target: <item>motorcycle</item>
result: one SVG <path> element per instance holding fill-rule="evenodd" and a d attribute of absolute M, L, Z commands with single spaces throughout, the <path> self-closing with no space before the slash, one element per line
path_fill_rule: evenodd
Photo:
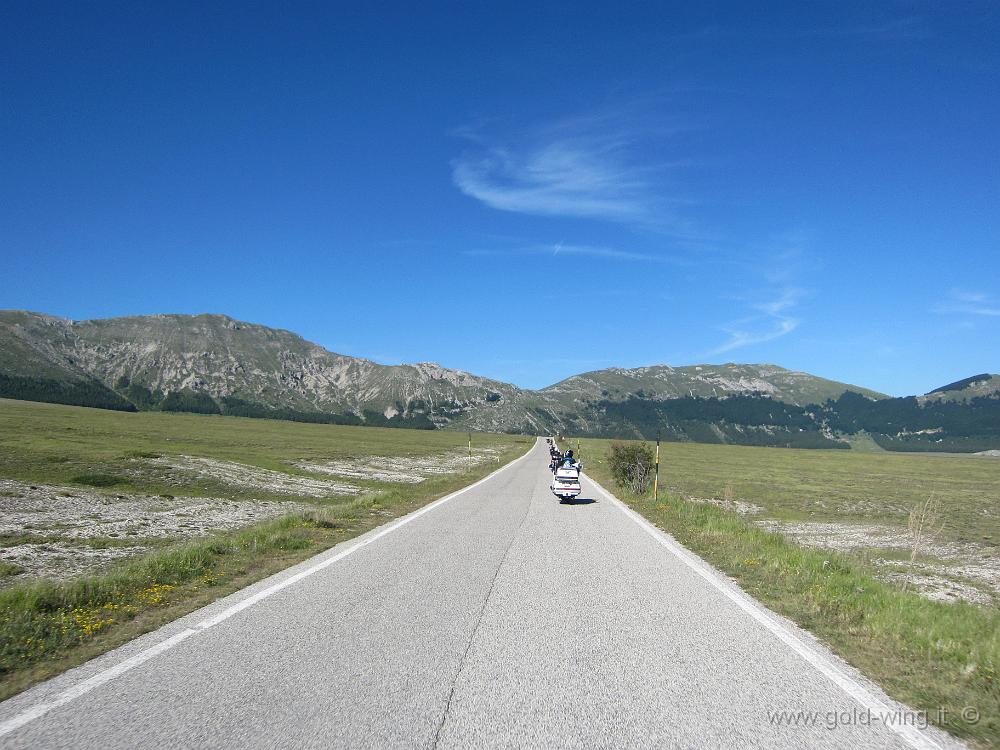
<path fill-rule="evenodd" d="M 575 498 L 582 492 L 580 480 L 581 463 L 558 465 L 554 470 L 550 489 L 560 500 L 560 504 Z"/>

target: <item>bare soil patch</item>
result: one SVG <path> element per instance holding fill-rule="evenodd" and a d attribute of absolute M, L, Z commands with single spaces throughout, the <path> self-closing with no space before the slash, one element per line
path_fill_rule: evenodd
<path fill-rule="evenodd" d="M 373 481 L 416 484 L 434 476 L 456 473 L 485 462 L 496 460 L 500 450 L 491 448 L 474 449 L 471 458 L 467 451 L 457 451 L 445 454 L 415 457 L 401 457 L 367 456 L 350 459 L 318 462 L 297 462 L 297 467 L 311 472 Z"/>
<path fill-rule="evenodd" d="M 203 457 L 176 455 L 151 459 L 154 464 L 179 472 L 186 478 L 193 476 L 206 478 L 243 490 L 254 490 L 267 493 L 319 498 L 358 494 L 363 490 L 355 486 L 323 479 L 297 476 L 246 464 Z"/>
<path fill-rule="evenodd" d="M 920 547 L 921 556 L 911 563 L 908 557 L 911 541 L 907 529 L 888 525 L 835 523 L 831 522 L 783 522 L 761 519 L 757 525 L 784 535 L 805 546 L 849 553 L 863 553 L 869 556 L 877 577 L 901 585 L 906 584 L 930 599 L 946 601 L 963 600 L 986 605 L 1000 599 L 1000 560 L 994 548 L 965 543 L 932 541 Z"/>
<path fill-rule="evenodd" d="M 77 575 L 95 572 L 106 567 L 115 562 L 147 551 L 148 547 L 140 545 L 122 547 L 92 548 L 85 545 L 76 545 L 63 542 L 47 542 L 43 543 L 27 543 L 0 549 L 0 561 L 13 564 L 21 568 L 23 572 L 11 578 L 32 577 L 66 579 Z"/>
<path fill-rule="evenodd" d="M 696 503 L 713 505 L 728 511 L 734 512 L 742 516 L 756 515 L 764 511 L 762 507 L 750 502 L 733 498 L 699 497 L 682 494 L 680 495 L 687 501 Z"/>
<path fill-rule="evenodd" d="M 283 515 L 304 510 L 311 506 L 295 502 L 237 501 L 224 498 L 173 497 L 104 493 L 94 490 L 48 485 L 31 485 L 14 480 L 0 479 L 0 534 L 7 538 L 9 546 L 0 547 L 0 561 L 15 564 L 24 569 L 25 573 L 5 579 L 9 583 L 23 575 L 67 578 L 82 572 L 90 572 L 116 560 L 146 551 L 143 539 L 178 538 L 207 535 L 212 532 L 239 528 Z M 96 547 L 86 541 L 100 539 L 122 542 L 125 546 Z"/>

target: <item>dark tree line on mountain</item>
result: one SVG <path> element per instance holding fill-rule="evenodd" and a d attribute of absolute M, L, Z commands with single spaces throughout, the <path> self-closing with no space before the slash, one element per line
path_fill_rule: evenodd
<path fill-rule="evenodd" d="M 220 397 L 221 411 L 224 415 L 256 418 L 277 419 L 300 422 L 311 423 L 351 425 L 360 425 L 364 422 L 354 414 L 336 414 L 321 412 L 308 412 L 284 408 L 272 408 L 253 402 L 230 396 Z"/>
<path fill-rule="evenodd" d="M 699 442 L 810 448 L 848 448 L 848 443 L 838 437 L 866 432 L 882 447 L 889 450 L 954 451 L 962 453 L 1000 447 L 1000 397 L 979 397 L 963 401 L 930 400 L 922 404 L 914 397 L 874 400 L 850 391 L 822 405 L 795 406 L 758 394 L 739 395 L 723 398 L 684 397 L 675 399 L 657 400 L 632 396 L 623 401 L 603 400 L 589 404 L 588 422 L 599 425 L 591 431 L 603 437 L 623 437 L 629 434 L 652 440 L 659 434 L 664 440 L 689 440 Z"/>
<path fill-rule="evenodd" d="M 366 411 L 364 419 L 352 413 L 343 414 L 270 407 L 235 397 L 227 396 L 215 399 L 203 392 L 185 389 L 164 395 L 160 390 L 151 390 L 123 376 L 115 383 L 116 391 L 95 380 L 64 381 L 35 377 L 0 374 L 0 398 L 5 398 L 134 412 L 139 411 L 163 411 L 273 419 L 322 424 L 361 425 L 417 429 L 436 429 L 436 425 L 424 414 L 399 415 L 389 418 L 377 411 Z"/>
<path fill-rule="evenodd" d="M 853 392 L 847 392 L 835 401 L 828 401 L 822 408 L 822 415 L 833 429 L 845 433 L 856 433 L 863 430 L 872 433 L 893 434 L 938 430 L 951 436 L 1000 436 L 1000 398 L 982 396 L 963 401 L 930 400 L 922 404 L 914 397 L 896 398 L 873 401 Z"/>
<path fill-rule="evenodd" d="M 626 425 L 635 434 L 646 439 L 655 439 L 658 434 L 663 440 L 807 448 L 849 448 L 847 443 L 831 438 L 823 433 L 822 426 L 805 408 L 781 402 L 756 393 L 722 398 L 685 397 L 663 400 L 657 400 L 633 396 L 623 401 L 601 400 L 591 405 L 601 434 L 608 437 L 623 436 L 622 426 Z"/>
<path fill-rule="evenodd" d="M 90 380 L 64 381 L 35 377 L 0 374 L 0 397 L 23 400 L 65 404 L 131 412 L 137 411 L 136 406 L 99 382 Z"/>
<path fill-rule="evenodd" d="M 158 406 L 161 411 L 174 412 L 186 412 L 202 414 L 222 414 L 221 409 L 214 399 L 206 393 L 188 390 L 171 391 Z"/>
<path fill-rule="evenodd" d="M 922 404 L 915 396 L 873 401 L 853 392 L 847 392 L 835 401 L 826 401 L 819 414 L 833 430 L 847 434 L 855 434 L 862 431 L 868 432 L 879 445 L 889 450 L 920 450 L 969 452 L 1000 447 L 1000 396 L 981 396 L 962 401 L 928 400 Z"/>
<path fill-rule="evenodd" d="M 365 424 L 372 426 L 395 427 L 401 427 L 413 429 L 420 429 L 431 430 L 436 429 L 436 425 L 424 414 L 414 414 L 406 416 L 401 412 L 392 417 L 386 417 L 383 413 L 372 410 L 363 410 Z M 397 407 L 401 406 L 397 403 Z"/>
<path fill-rule="evenodd" d="M 225 396 L 215 399 L 203 392 L 186 389 L 172 392 L 164 396 L 160 390 L 152 391 L 123 376 L 115 383 L 118 390 L 142 410 L 153 410 L 272 419 L 321 424 L 360 425 L 409 428 L 414 429 L 435 429 L 435 425 L 425 415 L 417 414 L 407 417 L 400 415 L 389 419 L 379 412 L 366 410 L 364 420 L 354 414 L 342 414 L 314 411 L 306 411 L 283 407 L 270 407 L 233 396 Z M 398 410 L 402 412 L 402 406 L 397 404 Z"/>

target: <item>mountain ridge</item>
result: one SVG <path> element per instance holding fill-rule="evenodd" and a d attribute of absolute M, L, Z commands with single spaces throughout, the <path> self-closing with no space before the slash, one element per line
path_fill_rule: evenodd
<path fill-rule="evenodd" d="M 733 392 L 742 393 L 755 392 L 798 405 L 821 402 L 830 397 L 836 398 L 848 388 L 871 398 L 889 398 L 884 394 L 852 384 L 841 383 L 800 371 L 794 371 L 770 363 L 746 364 L 728 362 L 721 364 L 706 364 L 675 366 L 663 364 L 626 368 L 615 367 L 578 374 L 540 390 L 544 393 L 560 393 L 579 392 L 591 397 L 614 395 L 608 387 L 612 375 L 618 385 L 617 396 L 630 391 L 622 386 L 631 383 L 639 386 L 640 390 L 659 385 L 666 387 L 660 391 L 660 397 L 700 396 L 704 397 L 726 395 Z M 572 388 L 571 383 L 581 383 L 580 387 Z"/>
<path fill-rule="evenodd" d="M 360 424 L 514 432 L 646 437 L 662 432 L 672 439 L 831 447 L 845 447 L 829 425 L 835 423 L 858 429 L 859 413 L 876 407 L 892 414 L 894 399 L 875 391 L 770 364 L 651 365 L 632 368 L 613 367 L 574 375 L 535 391 L 429 361 L 391 366 L 331 351 L 291 331 L 248 322 L 217 313 L 190 315 L 168 313 L 77 321 L 41 313 L 0 310 L 0 395 L 124 409 L 186 411 Z M 918 400 L 939 410 L 958 390 L 945 398 L 934 392 Z M 973 376 L 966 400 L 979 398 L 982 376 Z M 841 402 L 852 420 L 824 411 Z"/>

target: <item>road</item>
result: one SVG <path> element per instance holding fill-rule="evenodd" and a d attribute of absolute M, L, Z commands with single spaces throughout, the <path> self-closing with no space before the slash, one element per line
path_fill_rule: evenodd
<path fill-rule="evenodd" d="M 459 494 L 307 561 L 0 704 L 0 746 L 13 748 L 330 747 L 848 747 L 907 748 L 950 744 L 937 733 L 886 728 L 877 711 L 898 708 L 801 632 L 760 608 L 730 584 L 585 479 L 582 500 L 563 506 L 548 491 L 547 452 L 540 442 L 526 456 Z M 812 725 L 782 726 L 768 717 L 782 711 L 816 715 Z"/>

